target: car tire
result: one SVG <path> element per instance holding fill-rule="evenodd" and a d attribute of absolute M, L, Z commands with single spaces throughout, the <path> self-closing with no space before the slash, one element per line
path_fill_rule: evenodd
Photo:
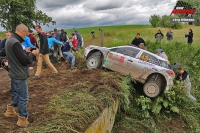
<path fill-rule="evenodd" d="M 94 53 L 88 57 L 88 58 L 86 62 L 87 69 L 88 68 L 90 69 L 95 68 L 100 68 L 101 64 L 102 64 L 101 57 L 99 54 L 99 52 L 96 52 Z"/>
<path fill-rule="evenodd" d="M 154 98 L 158 96 L 159 96 L 159 95 L 161 92 L 161 88 L 157 82 L 153 81 L 149 81 L 145 83 L 143 87 L 143 91 L 146 96 L 150 98 Z"/>

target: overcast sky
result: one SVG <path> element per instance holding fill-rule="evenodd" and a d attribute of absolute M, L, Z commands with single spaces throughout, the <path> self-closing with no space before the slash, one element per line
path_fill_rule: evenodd
<path fill-rule="evenodd" d="M 59 29 L 64 28 L 64 29 L 84 27 L 89 27 L 106 25 L 110 25 L 133 24 L 149 24 L 149 17 L 154 14 L 161 15 L 166 15 L 164 14 L 170 15 L 171 12 L 175 5 L 177 0 L 36 0 L 37 8 L 41 10 L 51 17 L 56 21 L 56 26 L 50 26 L 50 28 L 43 26 L 43 30 L 51 30 L 55 27 Z"/>

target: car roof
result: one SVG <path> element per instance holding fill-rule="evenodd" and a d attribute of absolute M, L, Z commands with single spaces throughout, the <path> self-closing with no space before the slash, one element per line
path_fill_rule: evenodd
<path fill-rule="evenodd" d="M 160 60 L 165 61 L 169 61 L 161 57 L 156 54 L 153 53 L 146 50 L 144 50 L 140 48 L 132 46 L 115 46 L 117 47 L 112 47 L 107 49 L 118 48 L 132 48 L 137 49 L 143 52 L 145 52 L 154 56 Z"/>

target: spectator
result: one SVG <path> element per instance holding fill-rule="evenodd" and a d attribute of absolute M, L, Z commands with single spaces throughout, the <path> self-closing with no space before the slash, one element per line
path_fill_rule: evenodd
<path fill-rule="evenodd" d="M 58 45 L 63 45 L 63 43 L 62 42 L 55 39 L 56 35 L 53 31 L 51 34 L 52 35 L 48 37 L 48 43 L 51 55 L 50 54 L 50 59 L 54 61 L 56 62 L 54 63 L 58 63 L 58 54 L 57 56 Z"/>
<path fill-rule="evenodd" d="M 187 96 L 194 101 L 198 101 L 197 100 L 194 96 L 192 96 L 190 92 L 191 90 L 191 84 L 189 76 L 187 72 L 181 67 L 178 68 L 178 73 L 175 79 L 181 81 L 183 81 L 184 82 L 186 86 Z"/>
<path fill-rule="evenodd" d="M 32 30 L 29 30 L 29 34 L 28 37 L 30 38 L 30 42 L 37 48 L 39 48 L 39 46 L 38 45 L 35 37 Z"/>
<path fill-rule="evenodd" d="M 77 52 L 80 47 L 82 50 L 82 46 L 83 40 L 81 34 L 77 32 L 79 31 L 75 30 L 74 31 L 75 33 L 78 41 L 77 44 L 76 51 L 77 49 Z"/>
<path fill-rule="evenodd" d="M 157 50 L 157 55 L 167 60 L 168 60 L 168 57 L 164 51 L 160 48 Z"/>
<path fill-rule="evenodd" d="M 7 38 L 9 38 L 11 35 L 12 34 L 11 31 L 7 31 L 6 34 L 6 38 L 1 41 L 0 46 L 0 52 L 2 48 L 3 49 L 5 46 L 5 45 Z"/>
<path fill-rule="evenodd" d="M 55 27 L 54 32 L 56 36 L 56 40 L 61 41 L 61 35 L 57 30 Z M 58 50 L 59 54 L 63 59 L 62 51 L 61 50 L 61 46 L 63 45 L 58 45 Z"/>
<path fill-rule="evenodd" d="M 139 46 L 139 48 L 146 50 L 147 50 L 145 46 L 144 47 L 144 43 L 140 43 Z"/>
<path fill-rule="evenodd" d="M 67 64 L 70 57 L 72 60 L 71 65 L 71 69 L 75 69 L 76 68 L 75 65 L 75 59 L 74 55 L 70 52 L 70 48 L 71 49 L 77 53 L 78 51 L 75 50 L 72 43 L 73 39 L 73 37 L 69 37 L 69 40 L 64 43 L 63 54 L 66 55 L 66 64 Z"/>
<path fill-rule="evenodd" d="M 0 38 L 0 44 L 2 40 L 2 39 L 1 35 Z"/>
<path fill-rule="evenodd" d="M 185 37 L 189 38 L 187 40 L 188 44 L 192 44 L 193 40 L 193 33 L 192 29 L 189 29 L 189 30 L 188 34 L 185 34 Z"/>
<path fill-rule="evenodd" d="M 170 27 L 167 33 L 166 32 L 167 41 L 169 41 L 173 40 L 173 31 L 172 33 L 171 29 Z"/>
<path fill-rule="evenodd" d="M 9 77 L 11 78 L 12 96 L 12 100 L 11 104 L 7 105 L 7 109 L 4 115 L 4 116 L 9 117 L 16 117 L 17 115 L 15 111 L 15 107 L 18 107 L 18 117 L 17 125 L 21 127 L 27 127 L 29 123 L 28 120 L 27 103 L 28 105 L 28 93 L 27 78 L 29 77 L 29 73 L 28 64 L 30 63 L 30 59 L 22 48 L 21 44 L 24 40 L 23 39 L 26 35 L 28 32 L 28 28 L 23 24 L 21 24 L 16 27 L 16 32 L 14 33 L 7 39 L 5 47 L 6 51 L 6 56 L 8 60 L 9 64 L 8 63 L 9 73 Z M 36 54 L 38 53 L 37 50 L 33 50 L 31 54 L 37 55 Z"/>
<path fill-rule="evenodd" d="M 28 48 L 29 47 L 31 47 L 31 49 L 35 49 L 36 51 L 36 46 L 32 44 L 30 38 L 26 35 L 24 39 L 24 41 L 22 45 L 24 48 L 24 50 Z"/>
<path fill-rule="evenodd" d="M 67 41 L 67 34 L 62 28 L 61 31 L 61 40 L 60 41 L 64 43 Z"/>
<path fill-rule="evenodd" d="M 137 33 L 136 37 L 135 37 L 131 43 L 133 46 L 139 47 L 140 42 L 141 43 L 144 43 L 145 46 L 145 41 L 140 37 L 140 33 Z"/>
<path fill-rule="evenodd" d="M 33 79 L 37 79 L 40 78 L 41 71 L 42 67 L 43 59 L 46 62 L 47 66 L 51 68 L 53 70 L 53 74 L 58 74 L 58 72 L 54 66 L 52 64 L 49 59 L 49 48 L 48 44 L 47 35 L 42 32 L 42 29 L 40 25 L 36 25 L 38 26 L 35 26 L 35 30 L 37 31 L 39 37 L 40 45 L 39 55 L 38 59 L 37 68 L 35 75 L 33 78 Z"/>
<path fill-rule="evenodd" d="M 72 35 L 73 39 L 73 41 L 72 41 L 74 49 L 77 49 L 77 44 L 78 42 L 77 37 L 75 33 L 70 34 Z"/>
<path fill-rule="evenodd" d="M 93 29 L 91 32 L 92 39 L 93 38 L 95 38 L 95 33 Z"/>
<path fill-rule="evenodd" d="M 160 29 L 159 29 L 157 33 L 155 34 L 155 38 L 157 41 L 161 41 L 163 39 L 164 35 L 162 33 Z"/>

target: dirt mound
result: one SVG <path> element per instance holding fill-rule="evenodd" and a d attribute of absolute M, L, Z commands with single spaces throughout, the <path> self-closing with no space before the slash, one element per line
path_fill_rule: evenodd
<path fill-rule="evenodd" d="M 83 59 L 78 58 L 76 59 L 78 70 L 70 70 L 70 65 L 68 65 L 63 62 L 59 64 L 54 64 L 57 69 L 58 69 L 59 73 L 58 75 L 52 75 L 48 68 L 42 70 L 41 78 L 37 80 L 34 80 L 30 77 L 28 81 L 29 93 L 29 100 L 28 107 L 30 127 L 23 132 L 67 132 L 82 132 L 96 119 L 103 109 L 105 107 L 110 105 L 114 99 L 118 97 L 120 90 L 121 90 L 117 82 L 118 77 L 115 76 L 115 73 L 108 73 L 101 70 L 89 70 L 84 67 L 85 63 Z M 11 96 L 10 79 L 8 76 L 7 71 L 2 70 L 0 76 L 0 93 L 0 113 L 1 111 L 0 120 L 0 133 L 13 132 L 19 132 L 24 130 L 16 126 L 17 118 L 5 118 L 3 115 L 6 109 L 6 105 L 11 102 Z M 35 74 L 35 70 L 31 71 L 31 76 Z"/>

